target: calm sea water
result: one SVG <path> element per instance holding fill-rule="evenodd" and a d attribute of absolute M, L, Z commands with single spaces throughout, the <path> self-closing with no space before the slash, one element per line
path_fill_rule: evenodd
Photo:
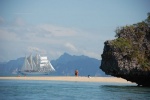
<path fill-rule="evenodd" d="M 128 84 L 110 83 L 96 83 L 76 82 L 69 82 L 49 81 L 29 81 L 9 80 L 0 80 L 0 100 L 150 100 L 150 88 L 142 87 L 136 87 L 136 85 L 134 84 Z"/>

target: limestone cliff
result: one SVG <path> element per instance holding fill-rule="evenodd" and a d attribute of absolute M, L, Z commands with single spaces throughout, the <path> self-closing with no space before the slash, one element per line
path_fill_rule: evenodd
<path fill-rule="evenodd" d="M 148 17 L 146 20 L 136 24 L 128 26 L 122 27 L 116 29 L 116 36 L 117 38 L 115 40 L 107 41 L 103 44 L 105 44 L 102 56 L 102 60 L 100 68 L 107 74 L 110 75 L 118 77 L 121 77 L 127 80 L 132 82 L 136 82 L 139 85 L 146 86 L 150 86 L 150 14 L 149 12 Z"/>

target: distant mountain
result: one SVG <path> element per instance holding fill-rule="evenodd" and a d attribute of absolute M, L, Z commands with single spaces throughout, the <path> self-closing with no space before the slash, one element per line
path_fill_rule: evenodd
<path fill-rule="evenodd" d="M 52 60 L 51 62 L 54 67 L 55 67 L 56 71 L 54 74 L 56 75 L 67 76 L 72 76 L 74 75 L 74 71 L 77 69 L 79 72 L 79 76 L 89 76 L 87 75 L 94 76 L 106 76 L 105 73 L 100 70 L 99 67 L 101 63 L 101 61 L 94 58 L 91 58 L 87 56 L 81 55 L 83 56 L 77 56 L 73 55 L 73 56 L 66 53 L 65 53 L 56 60 Z"/>
<path fill-rule="evenodd" d="M 0 76 L 7 76 L 15 74 L 13 72 L 17 69 L 22 67 L 24 61 L 24 57 L 20 57 L 22 58 L 18 58 L 17 60 L 10 60 L 9 62 L 1 63 L 0 64 Z"/>
<path fill-rule="evenodd" d="M 56 70 L 56 72 L 50 73 L 50 75 L 63 76 L 72 76 L 74 75 L 74 71 L 77 69 L 79 72 L 79 76 L 88 76 L 86 75 L 95 76 L 106 76 L 105 73 L 100 70 L 99 67 L 101 63 L 101 61 L 94 58 L 91 58 L 83 55 L 81 56 L 77 56 L 73 55 L 73 56 L 66 53 L 65 53 L 58 58 L 59 59 L 53 60 L 51 62 L 51 63 Z M 12 60 L 8 62 L 4 63 L 0 63 L 0 76 L 6 76 L 15 75 L 15 70 L 22 67 L 24 61 L 24 57 L 21 57 L 16 60 Z"/>

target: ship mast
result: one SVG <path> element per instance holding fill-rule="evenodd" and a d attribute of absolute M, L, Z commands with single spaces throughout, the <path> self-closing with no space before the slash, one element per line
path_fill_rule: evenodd
<path fill-rule="evenodd" d="M 26 72 L 33 73 L 39 73 L 37 72 L 42 73 L 48 73 L 54 71 L 55 71 L 54 67 L 52 66 L 47 57 L 48 56 L 41 56 L 37 54 L 35 55 L 37 56 L 32 57 L 32 55 L 31 55 L 27 57 L 26 55 L 24 62 L 24 63 L 21 69 L 21 72 L 25 72 L 28 73 Z"/>

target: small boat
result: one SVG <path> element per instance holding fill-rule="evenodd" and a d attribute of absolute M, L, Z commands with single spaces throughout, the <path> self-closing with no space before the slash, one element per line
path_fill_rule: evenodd
<path fill-rule="evenodd" d="M 41 56 L 37 54 L 35 55 L 37 56 L 32 57 L 32 55 L 28 56 L 29 57 L 26 56 L 24 60 L 23 66 L 21 68 L 18 72 L 24 75 L 34 75 L 49 74 L 51 72 L 55 71 L 54 67 L 52 65 L 48 59 L 47 60 L 47 56 Z"/>

